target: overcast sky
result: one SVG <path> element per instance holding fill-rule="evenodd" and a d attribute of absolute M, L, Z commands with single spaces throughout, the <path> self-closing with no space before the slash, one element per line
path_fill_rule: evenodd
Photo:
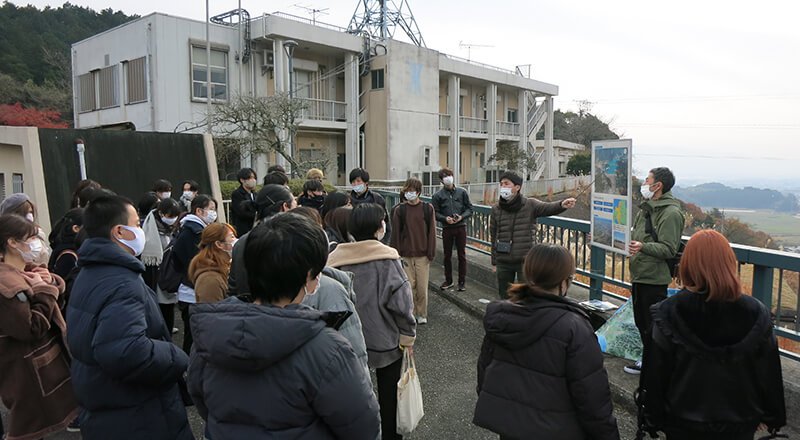
<path fill-rule="evenodd" d="M 755 3 L 736 0 L 676 0 L 660 3 L 637 0 L 587 0 L 557 1 L 467 0 L 433 1 L 411 0 L 411 6 L 428 47 L 465 58 L 468 54 L 459 42 L 493 47 L 472 47 L 471 59 L 511 69 L 516 65 L 532 64 L 532 77 L 561 87 L 555 107 L 574 111 L 577 99 L 592 101 L 592 112 L 608 122 L 617 133 L 634 141 L 634 167 L 640 174 L 657 165 L 673 167 L 679 182 L 718 181 L 771 186 L 781 179 L 800 187 L 800 144 L 800 29 L 796 22 L 800 12 L 800 2 L 767 0 Z M 279 11 L 310 17 L 310 12 L 295 5 L 327 10 L 316 19 L 346 27 L 360 0 L 241 1 L 252 16 Z M 199 0 L 124 0 L 70 0 L 74 4 L 100 9 L 109 8 L 142 15 L 156 11 L 204 20 L 206 4 Z M 211 15 L 237 8 L 237 1 L 211 0 Z M 29 1 L 36 6 L 58 6 L 63 2 Z"/>

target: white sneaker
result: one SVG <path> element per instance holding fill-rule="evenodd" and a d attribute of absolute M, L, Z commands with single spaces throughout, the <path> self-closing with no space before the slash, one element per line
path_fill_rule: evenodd
<path fill-rule="evenodd" d="M 629 374 L 638 375 L 642 374 L 641 373 L 642 365 L 642 361 L 640 360 L 633 363 L 635 364 L 628 365 L 624 367 L 624 371 Z"/>
<path fill-rule="evenodd" d="M 417 319 L 417 323 L 421 325 L 427 324 L 427 318 L 423 317 L 418 317 Z"/>
<path fill-rule="evenodd" d="M 174 327 L 172 329 L 172 334 L 175 334 L 179 332 L 179 329 Z"/>

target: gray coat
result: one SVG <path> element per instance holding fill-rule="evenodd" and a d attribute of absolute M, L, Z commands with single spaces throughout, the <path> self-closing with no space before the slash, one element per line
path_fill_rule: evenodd
<path fill-rule="evenodd" d="M 338 332 L 326 326 L 323 313 L 301 304 L 281 308 L 269 305 L 257 305 L 243 302 L 237 298 L 229 298 L 217 303 L 198 304 L 192 307 L 190 320 L 194 336 L 194 345 L 188 373 L 188 386 L 201 417 L 207 421 L 211 438 L 216 440 L 269 438 L 275 439 L 376 439 L 381 431 L 378 405 L 369 379 L 350 345 Z"/>

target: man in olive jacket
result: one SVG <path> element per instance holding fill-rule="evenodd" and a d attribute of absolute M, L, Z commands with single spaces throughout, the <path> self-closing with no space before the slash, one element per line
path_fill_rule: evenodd
<path fill-rule="evenodd" d="M 491 260 L 493 268 L 497 275 L 498 289 L 498 294 L 501 299 L 506 299 L 508 286 L 515 282 L 524 282 L 525 278 L 522 268 L 525 257 L 535 243 L 535 228 L 538 217 L 557 215 L 575 206 L 575 198 L 570 198 L 554 202 L 542 202 L 534 198 L 527 198 L 521 193 L 522 177 L 512 172 L 505 172 L 500 179 L 500 200 L 493 206 L 490 221 L 490 230 L 492 243 L 491 252 Z"/>
<path fill-rule="evenodd" d="M 649 307 L 667 298 L 667 287 L 672 279 L 667 261 L 675 257 L 679 249 L 684 225 L 684 217 L 680 203 L 670 192 L 675 182 L 674 174 L 666 167 L 659 167 L 651 170 L 641 188 L 641 193 L 645 200 L 640 206 L 640 210 L 635 219 L 629 247 L 630 255 L 630 271 L 632 279 L 632 296 L 635 322 L 644 345 L 649 340 L 648 336 L 652 327 L 652 320 Z M 631 374 L 641 374 L 641 360 L 633 364 L 625 367 L 625 371 Z"/>

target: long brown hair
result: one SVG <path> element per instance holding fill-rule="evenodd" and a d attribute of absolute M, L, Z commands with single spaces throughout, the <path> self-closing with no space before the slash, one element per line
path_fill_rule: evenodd
<path fill-rule="evenodd" d="M 523 272 L 526 280 L 526 284 L 513 284 L 509 290 L 509 298 L 513 301 L 525 301 L 530 295 L 531 288 L 536 288 L 544 290 L 550 290 L 560 286 L 566 280 L 573 276 L 575 269 L 575 263 L 574 258 L 567 249 L 562 246 L 551 244 L 538 244 L 533 246 L 526 256 L 523 267 Z"/>
<path fill-rule="evenodd" d="M 737 273 L 738 261 L 727 239 L 721 234 L 712 230 L 702 230 L 695 233 L 688 242 L 682 256 L 679 269 L 681 279 L 685 288 L 694 292 L 708 292 L 707 301 L 735 301 L 740 297 L 742 289 L 740 280 Z"/>
<path fill-rule="evenodd" d="M 231 261 L 231 256 L 226 252 L 215 245 L 216 242 L 224 242 L 228 233 L 231 232 L 235 235 L 235 230 L 231 225 L 223 223 L 212 223 L 205 228 L 202 233 L 200 243 L 200 251 L 191 261 L 188 272 L 189 278 L 192 282 L 196 282 L 196 276 L 205 269 L 212 268 L 227 277 L 230 271 Z"/>
<path fill-rule="evenodd" d="M 11 239 L 22 242 L 27 240 L 32 237 L 36 236 L 38 231 L 36 226 L 32 223 L 28 221 L 23 217 L 13 214 L 0 215 L 0 261 L 2 261 L 2 255 L 8 252 L 8 240 Z"/>

